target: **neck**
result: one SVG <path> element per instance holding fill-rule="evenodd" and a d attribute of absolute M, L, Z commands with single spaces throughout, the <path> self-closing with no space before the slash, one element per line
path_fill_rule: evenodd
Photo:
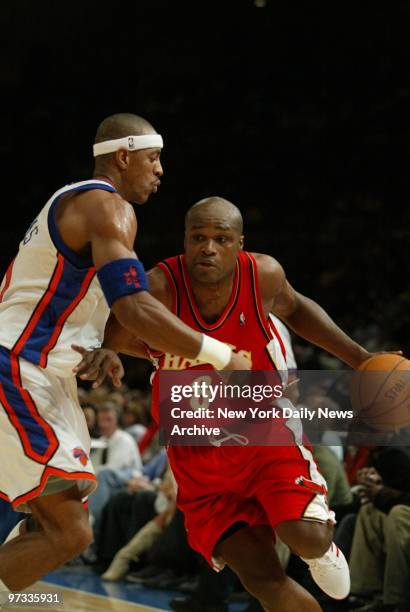
<path fill-rule="evenodd" d="M 113 186 L 122 197 L 124 197 L 124 191 L 121 176 L 121 174 L 113 168 L 109 168 L 104 166 L 102 167 L 97 164 L 95 167 L 92 178 L 100 180 L 106 181 L 112 184 Z"/>
<path fill-rule="evenodd" d="M 93 176 L 94 179 L 101 180 L 105 181 L 110 183 L 115 187 L 114 179 L 108 175 L 107 174 L 99 173 L 94 173 Z"/>
<path fill-rule="evenodd" d="M 211 284 L 204 284 L 190 278 L 191 287 L 196 304 L 202 317 L 208 321 L 217 320 L 224 310 L 228 303 L 231 296 L 234 277 L 234 271 L 229 276 L 217 283 Z"/>

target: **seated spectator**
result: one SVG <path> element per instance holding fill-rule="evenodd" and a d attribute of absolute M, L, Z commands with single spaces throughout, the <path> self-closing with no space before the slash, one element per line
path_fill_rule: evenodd
<path fill-rule="evenodd" d="M 89 509 L 97 529 L 102 509 L 112 495 L 114 491 L 118 490 L 133 477 L 142 476 L 142 462 L 138 448 L 132 436 L 119 428 L 119 421 L 120 413 L 117 405 L 111 402 L 106 402 L 99 407 L 97 420 L 98 428 L 101 434 L 100 442 L 102 446 L 91 457 L 95 469 L 99 486 L 89 499 Z"/>
<path fill-rule="evenodd" d="M 102 576 L 102 580 L 113 581 L 118 581 L 127 573 L 131 562 L 140 560 L 141 555 L 146 552 L 161 535 L 166 526 L 169 524 L 176 510 L 176 485 L 169 467 L 158 489 L 158 494 L 154 504 L 157 516 L 142 527 L 126 545 L 118 551 L 109 567 Z"/>
<path fill-rule="evenodd" d="M 367 598 L 370 602 L 362 610 L 389 610 L 404 609 L 409 603 L 410 533 L 410 447 L 386 447 L 376 449 L 373 453 L 373 466 L 361 470 L 358 474 L 360 493 L 363 505 L 359 513 L 354 534 L 350 559 L 350 565 L 352 584 L 352 593 Z"/>
<path fill-rule="evenodd" d="M 165 449 L 162 448 L 160 452 L 152 458 L 150 462 L 143 465 L 143 475 L 134 477 L 124 483 L 124 487 L 113 495 L 102 510 L 100 528 L 96 536 L 96 549 L 99 567 L 106 569 L 118 550 L 127 544 L 133 537 L 145 524 L 156 516 L 155 505 L 159 487 L 167 467 L 167 459 Z"/>
<path fill-rule="evenodd" d="M 88 430 L 91 438 L 98 438 L 99 434 L 97 427 L 97 416 L 98 412 L 96 406 L 90 402 L 88 402 L 85 398 L 81 405 L 85 418 Z"/>
<path fill-rule="evenodd" d="M 147 430 L 147 427 L 143 424 L 145 408 L 144 407 L 142 397 L 138 399 L 136 398 L 129 401 L 125 404 L 122 415 L 122 422 L 125 430 L 133 436 L 134 440 L 138 443 L 140 442 Z"/>

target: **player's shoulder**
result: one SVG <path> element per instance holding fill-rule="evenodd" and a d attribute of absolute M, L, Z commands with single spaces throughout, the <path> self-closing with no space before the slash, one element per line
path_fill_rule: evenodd
<path fill-rule="evenodd" d="M 259 276 L 264 275 L 268 275 L 283 276 L 284 272 L 282 267 L 278 260 L 271 256 L 266 254 L 256 253 L 251 253 L 251 254 L 255 260 Z"/>
<path fill-rule="evenodd" d="M 172 291 L 165 273 L 158 265 L 149 270 L 147 274 L 149 285 L 149 291 L 151 295 L 152 295 L 170 309 L 172 308 Z"/>
<path fill-rule="evenodd" d="M 282 287 L 285 280 L 285 274 L 282 266 L 275 258 L 267 254 L 255 253 L 251 253 L 255 260 L 259 279 L 260 290 L 263 296 L 268 297 L 274 296 L 280 289 Z"/>
<path fill-rule="evenodd" d="M 116 192 L 112 192 L 101 190 L 90 190 L 81 195 L 81 211 L 85 218 L 85 222 L 90 230 L 106 233 L 117 232 L 128 232 L 136 230 L 137 222 L 135 212 L 132 205 Z"/>
<path fill-rule="evenodd" d="M 98 189 L 93 189 L 82 192 L 79 196 L 79 201 L 81 198 L 81 207 L 89 214 L 99 213 L 96 216 L 103 219 L 109 219 L 119 215 L 125 215 L 135 217 L 135 213 L 132 205 L 121 196 L 118 192 L 114 192 Z"/>

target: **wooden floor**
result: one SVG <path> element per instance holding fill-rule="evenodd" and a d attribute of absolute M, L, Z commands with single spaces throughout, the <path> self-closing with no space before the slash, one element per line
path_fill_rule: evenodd
<path fill-rule="evenodd" d="M 3 605 L 2 610 L 26 612 L 32 611 L 37 612 L 104 612 L 108 611 L 123 612 L 160 612 L 161 609 L 127 602 L 122 600 L 110 597 L 106 597 L 71 588 L 58 586 L 41 582 L 26 590 L 26 591 L 43 593 L 50 592 L 59 594 L 59 599 L 62 599 L 63 605 L 50 604 L 47 606 L 39 604 L 31 604 L 30 607 L 26 606 L 10 605 Z"/>

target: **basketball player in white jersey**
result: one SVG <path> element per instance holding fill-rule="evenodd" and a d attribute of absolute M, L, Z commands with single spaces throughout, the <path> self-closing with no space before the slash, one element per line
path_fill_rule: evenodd
<path fill-rule="evenodd" d="M 78 404 L 73 370 L 81 357 L 70 348 L 73 342 L 89 348 L 101 344 L 110 307 L 122 325 L 136 336 L 164 351 L 210 362 L 218 369 L 249 369 L 248 361 L 232 352 L 227 345 L 191 329 L 148 293 L 145 271 L 134 251 L 137 223 L 132 203 L 143 204 L 158 188 L 163 171 L 160 160 L 162 138 L 147 121 L 135 115 L 119 114 L 105 119 L 98 128 L 94 145 L 95 169 L 92 179 L 65 186 L 54 194 L 30 225 L 0 287 L 0 496 L 11 503 L 16 510 L 30 511 L 41 529 L 21 534 L 0 547 L 0 591 L 21 590 L 81 552 L 89 545 L 92 536 L 87 513 L 81 500 L 95 489 L 96 483 L 89 457 L 89 438 L 83 414 Z"/>

